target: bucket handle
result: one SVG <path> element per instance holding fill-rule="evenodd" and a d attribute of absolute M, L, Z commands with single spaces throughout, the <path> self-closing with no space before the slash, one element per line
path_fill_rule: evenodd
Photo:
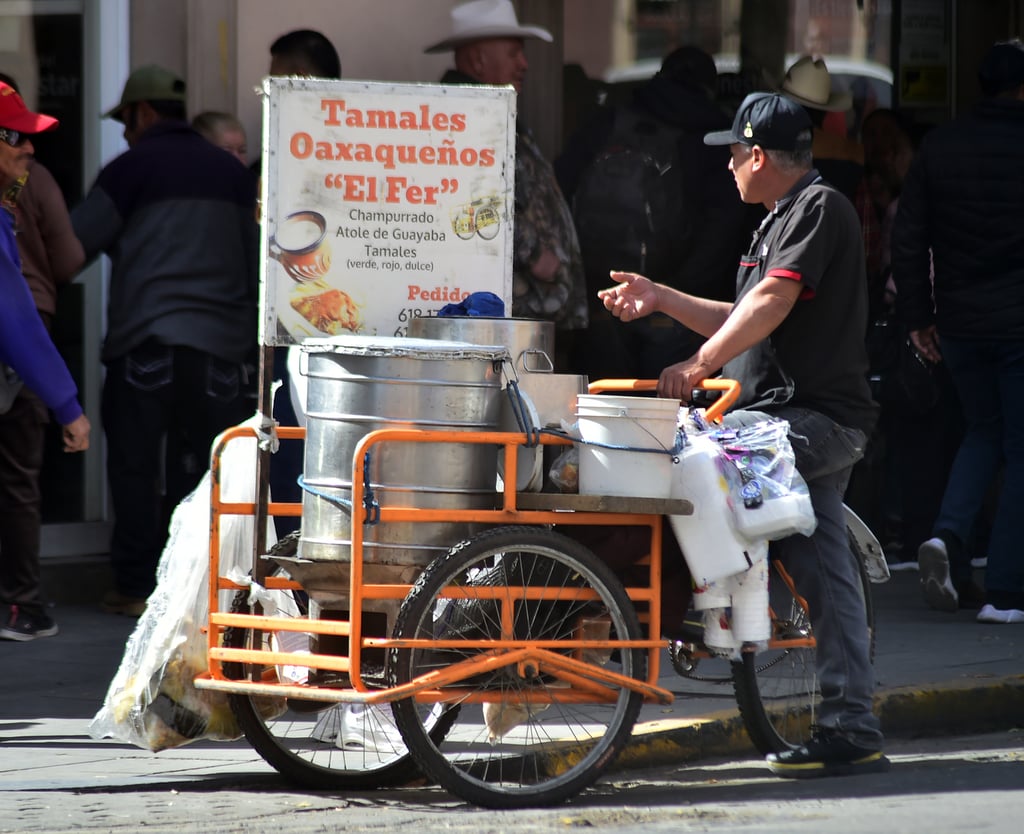
<path fill-rule="evenodd" d="M 625 451 L 641 453 L 666 454 L 673 458 L 673 463 L 679 463 L 679 455 L 688 443 L 685 433 L 681 430 L 677 430 L 674 444 L 671 448 L 667 448 L 642 425 L 637 426 L 651 437 L 659 445 L 655 447 L 645 447 L 629 446 L 571 437 L 560 431 L 545 428 L 544 433 L 567 437 L 578 444 L 617 451 Z"/>

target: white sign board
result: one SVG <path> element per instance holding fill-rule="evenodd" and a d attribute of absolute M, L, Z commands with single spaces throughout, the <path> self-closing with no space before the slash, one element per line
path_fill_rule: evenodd
<path fill-rule="evenodd" d="M 285 345 L 345 333 L 404 337 L 411 318 L 431 315 L 477 291 L 494 292 L 511 310 L 515 127 L 515 92 L 509 87 L 403 84 L 272 77 L 264 80 L 264 111 L 261 261 L 261 345 Z"/>

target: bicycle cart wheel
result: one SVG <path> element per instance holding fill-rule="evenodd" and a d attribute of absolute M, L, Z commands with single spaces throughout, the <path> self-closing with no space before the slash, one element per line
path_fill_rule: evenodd
<path fill-rule="evenodd" d="M 500 230 L 500 218 L 498 213 L 493 207 L 485 206 L 478 210 L 476 217 L 476 230 L 478 235 L 485 240 L 491 240 L 495 238 Z"/>
<path fill-rule="evenodd" d="M 231 708 L 246 738 L 261 757 L 293 783 L 316 789 L 364 789 L 399 785 L 420 775 L 397 729 L 389 705 L 360 705 L 230 694 Z M 312 636 L 306 633 L 257 631 L 241 628 L 227 628 L 223 639 L 226 646 L 237 648 L 259 648 L 301 651 L 310 650 Z M 300 683 L 308 681 L 309 670 L 303 667 L 257 667 L 247 664 L 224 664 L 228 677 Z M 307 602 L 302 591 L 273 591 L 261 596 L 263 613 L 269 616 L 307 617 Z M 433 734 L 444 734 L 454 718 L 426 705 L 420 718 Z M 299 533 L 295 532 L 277 543 L 271 551 L 271 556 L 295 557 Z M 232 612 L 252 613 L 248 591 L 238 591 L 233 601 Z"/>
<path fill-rule="evenodd" d="M 801 745 L 810 738 L 810 726 L 815 722 L 820 702 L 820 693 L 816 671 L 815 646 L 784 647 L 753 654 L 744 654 L 742 660 L 732 662 L 733 685 L 740 714 L 752 743 L 761 754 L 778 753 Z M 770 602 L 773 613 L 773 638 L 779 640 L 808 638 L 813 636 L 808 614 L 794 594 L 788 580 L 774 564 L 769 586 Z M 861 596 L 869 629 L 870 653 L 873 661 L 875 644 L 874 611 L 868 576 L 855 539 L 850 535 L 850 557 L 856 561 L 860 578 Z"/>
<path fill-rule="evenodd" d="M 444 739 L 437 738 L 422 721 L 423 709 L 412 698 L 393 703 L 396 720 L 410 751 L 425 773 L 452 793 L 474 804 L 493 808 L 534 807 L 564 801 L 595 781 L 627 742 L 641 706 L 642 695 L 624 688 L 605 690 L 606 702 L 573 702 L 568 682 L 549 674 L 511 664 L 451 685 L 451 699 L 462 704 L 455 724 Z M 466 640 L 497 639 L 501 637 L 501 605 L 516 597 L 508 623 L 516 640 L 578 639 L 585 623 L 603 622 L 613 639 L 639 639 L 641 632 L 635 610 L 622 585 L 607 566 L 582 545 L 550 529 L 518 526 L 492 529 L 458 545 L 428 566 L 401 607 L 394 631 L 396 639 Z M 392 649 L 388 668 L 392 686 L 479 654 L 480 649 Z M 646 679 L 647 651 L 635 648 L 581 656 L 585 662 L 598 664 L 635 679 Z M 557 593 L 538 600 L 537 588 Z M 458 600 L 445 595 L 447 588 L 458 588 Z M 579 589 L 589 591 L 591 599 L 580 599 Z M 573 649 L 555 650 L 571 656 Z"/>

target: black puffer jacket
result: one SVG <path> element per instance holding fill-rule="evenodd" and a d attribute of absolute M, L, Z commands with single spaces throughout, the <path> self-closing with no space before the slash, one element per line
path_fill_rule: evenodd
<path fill-rule="evenodd" d="M 925 139 L 904 183 L 892 239 L 892 274 L 897 286 L 897 314 L 910 329 L 920 329 L 936 322 L 940 334 L 956 338 L 1024 339 L 1024 102 L 1005 99 L 989 99 L 981 102 L 971 114 L 932 131 Z M 934 258 L 934 311 L 932 297 L 929 249 Z"/>

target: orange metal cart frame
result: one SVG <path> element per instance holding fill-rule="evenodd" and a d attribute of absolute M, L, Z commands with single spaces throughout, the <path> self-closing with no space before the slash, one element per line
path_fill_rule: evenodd
<path fill-rule="evenodd" d="M 641 693 L 646 701 L 671 704 L 674 694 L 658 685 L 660 652 L 668 643 L 661 635 L 662 514 L 691 514 L 693 506 L 683 500 L 517 493 L 517 448 L 531 441 L 521 432 L 463 432 L 409 429 L 382 429 L 365 435 L 353 452 L 349 600 L 350 615 L 348 621 L 264 616 L 220 610 L 221 592 L 248 588 L 221 574 L 219 555 L 222 518 L 228 515 L 258 515 L 256 502 L 226 502 L 221 497 L 221 456 L 231 439 L 256 436 L 253 428 L 237 427 L 222 433 L 213 449 L 211 469 L 210 572 L 207 673 L 196 678 L 197 688 L 329 702 L 375 704 L 411 697 L 430 702 L 459 700 L 480 701 L 500 699 L 501 695 L 453 688 L 452 684 L 503 666 L 531 667 L 557 676 L 571 685 L 556 694 L 561 702 L 611 701 L 620 687 Z M 490 526 L 623 525 L 649 528 L 651 545 L 646 561 L 648 581 L 625 588 L 631 602 L 640 605 L 647 638 L 639 640 L 523 640 L 417 640 L 363 635 L 363 600 L 403 600 L 410 592 L 412 584 L 363 584 L 364 529 L 372 508 L 375 522 L 462 522 Z M 473 443 L 504 447 L 504 492 L 495 492 L 495 509 L 428 509 L 388 506 L 366 507 L 365 479 L 367 454 L 382 443 Z M 420 676 L 401 686 L 374 689 L 363 679 L 361 657 L 364 648 L 477 648 L 479 655 Z M 223 647 L 222 634 L 229 626 L 271 632 L 287 631 L 349 637 L 349 657 Z M 263 680 L 234 680 L 224 673 L 224 662 L 266 666 L 293 665 L 348 674 L 351 687 L 341 688 Z M 635 679 L 580 659 L 583 649 L 641 648 L 648 652 L 647 680 Z M 525 599 L 595 598 L 588 589 L 494 588 L 492 598 L 505 600 L 503 617 L 510 625 L 512 603 Z M 738 397 L 739 385 L 729 380 L 708 380 L 704 386 L 725 392 L 708 412 L 710 419 L 724 411 Z M 591 385 L 591 391 L 650 391 L 654 383 L 640 380 L 603 380 Z M 268 502 L 267 515 L 301 516 L 301 504 Z M 272 575 L 261 582 L 267 589 L 302 590 L 299 583 Z M 302 440 L 305 429 L 280 427 L 276 431 L 282 440 Z M 567 438 L 542 433 L 537 441 L 542 445 L 571 445 Z M 452 586 L 443 595 L 454 599 L 466 595 Z M 552 697 L 540 691 L 528 697 L 542 702 Z M 485 597 L 487 589 L 473 588 L 475 598 Z"/>

